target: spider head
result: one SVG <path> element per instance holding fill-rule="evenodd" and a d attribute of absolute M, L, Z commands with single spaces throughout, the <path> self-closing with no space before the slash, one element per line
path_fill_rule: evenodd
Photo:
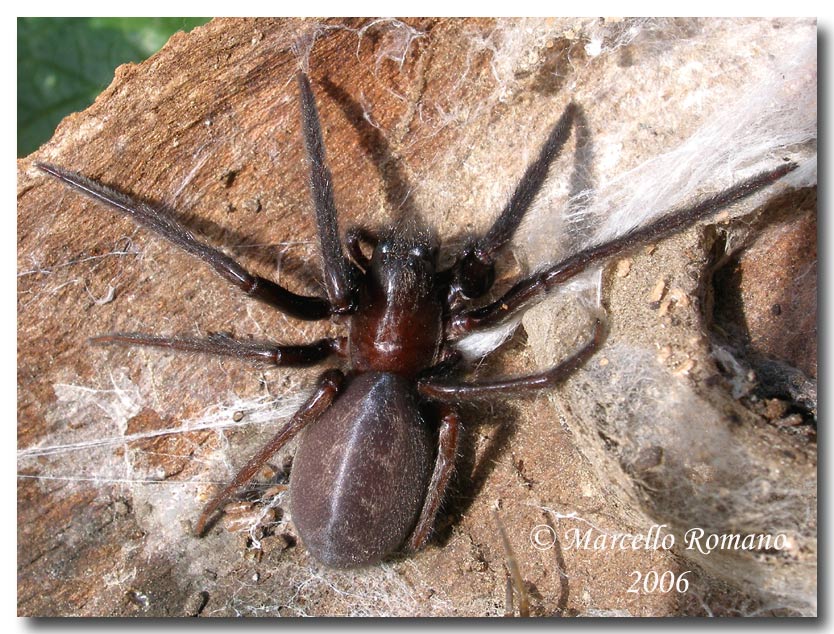
<path fill-rule="evenodd" d="M 433 289 L 437 261 L 438 247 L 434 237 L 429 231 L 421 231 L 399 225 L 380 240 L 374 251 L 370 265 L 370 272 L 375 282 L 388 296 L 403 295 L 416 299 L 428 295 Z"/>

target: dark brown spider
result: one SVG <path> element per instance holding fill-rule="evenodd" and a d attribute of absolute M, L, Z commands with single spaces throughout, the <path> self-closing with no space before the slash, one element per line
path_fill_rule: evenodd
<path fill-rule="evenodd" d="M 327 167 L 318 113 L 309 80 L 304 72 L 298 73 L 304 140 L 311 170 L 310 185 L 316 214 L 326 297 L 300 296 L 269 280 L 252 274 L 222 252 L 202 242 L 174 217 L 126 194 L 58 166 L 41 163 L 37 167 L 71 187 L 122 212 L 213 267 L 223 277 L 249 295 L 299 319 L 316 320 L 345 315 L 349 335 L 300 345 L 280 345 L 238 341 L 222 334 L 206 338 L 162 337 L 138 333 L 116 333 L 93 339 L 96 343 L 152 346 L 261 360 L 282 366 L 307 366 L 336 355 L 344 359 L 347 371 L 333 369 L 323 372 L 312 395 L 286 425 L 242 469 L 206 507 L 196 526 L 201 535 L 214 515 L 238 488 L 246 484 L 278 449 L 305 429 L 294 460 L 290 483 L 293 519 L 305 546 L 320 561 L 335 568 L 372 564 L 401 548 L 420 549 L 427 541 L 455 464 L 459 433 L 457 402 L 523 393 L 554 386 L 575 370 L 601 345 L 603 328 L 599 320 L 585 344 L 561 364 L 536 374 L 494 381 L 465 382 L 453 377 L 466 367 L 455 345 L 463 336 L 497 326 L 512 318 L 570 278 L 612 256 L 672 233 L 779 179 L 797 166 L 790 162 L 742 182 L 695 205 L 669 213 L 656 222 L 624 236 L 587 249 L 520 280 L 495 302 L 472 304 L 489 292 L 494 282 L 496 257 L 508 244 L 571 132 L 579 108 L 571 103 L 554 126 L 535 161 L 527 169 L 510 200 L 486 234 L 467 243 L 449 268 L 438 270 L 438 242 L 431 231 L 409 216 L 379 234 L 359 229 L 348 232 L 343 246 L 338 229 L 331 175 Z M 363 253 L 361 244 L 374 250 L 370 258 Z"/>

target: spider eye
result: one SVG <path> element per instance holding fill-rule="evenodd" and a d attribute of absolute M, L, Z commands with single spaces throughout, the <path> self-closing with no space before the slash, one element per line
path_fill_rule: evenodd
<path fill-rule="evenodd" d="M 422 246 L 417 246 L 410 249 L 409 255 L 415 256 L 425 260 L 428 260 L 430 256 L 428 249 Z"/>

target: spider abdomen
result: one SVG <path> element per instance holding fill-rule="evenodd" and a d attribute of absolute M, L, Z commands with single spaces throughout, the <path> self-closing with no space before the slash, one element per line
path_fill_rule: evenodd
<path fill-rule="evenodd" d="M 375 563 L 399 548 L 412 532 L 423 503 L 431 472 L 433 449 L 431 436 L 420 415 L 411 383 L 397 374 L 371 372 L 356 376 L 323 417 L 304 431 L 293 464 L 291 480 L 292 515 L 303 544 L 315 558 L 329 566 L 346 568 Z"/>

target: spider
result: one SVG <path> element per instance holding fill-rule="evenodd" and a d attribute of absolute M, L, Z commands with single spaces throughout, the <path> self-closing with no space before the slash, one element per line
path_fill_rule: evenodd
<path fill-rule="evenodd" d="M 206 506 L 195 527 L 201 536 L 234 492 L 249 482 L 272 455 L 303 430 L 290 475 L 291 514 L 304 546 L 317 559 L 332 568 L 370 565 L 402 549 L 415 551 L 426 545 L 455 465 L 461 425 L 457 403 L 525 393 L 554 387 L 582 365 L 603 342 L 604 326 L 599 318 L 583 344 L 557 366 L 530 375 L 489 381 L 465 381 L 456 377 L 468 368 L 456 345 L 466 335 L 494 327 L 514 318 L 568 279 L 606 259 L 671 234 L 772 183 L 797 167 L 787 162 L 623 236 L 586 249 L 523 278 L 495 301 L 483 301 L 494 284 L 497 257 L 508 245 L 574 127 L 579 107 L 569 103 L 495 221 L 484 235 L 470 238 L 445 269 L 438 267 L 439 242 L 434 232 L 412 216 L 400 218 L 390 227 L 378 232 L 356 227 L 340 238 L 331 175 L 327 165 L 317 106 L 307 73 L 298 71 L 303 137 L 310 169 L 310 188 L 315 210 L 325 296 L 302 296 L 250 272 L 229 256 L 200 240 L 175 217 L 123 192 L 59 166 L 39 162 L 36 167 L 74 189 L 121 212 L 202 261 L 243 292 L 292 317 L 304 320 L 336 319 L 347 324 L 348 334 L 299 345 L 239 341 L 223 334 L 202 338 L 157 336 L 143 333 L 115 333 L 93 338 L 93 343 L 149 346 L 264 361 L 279 366 L 308 366 L 337 355 L 346 369 L 328 369 L 321 374 L 311 395 L 296 413 Z"/>

